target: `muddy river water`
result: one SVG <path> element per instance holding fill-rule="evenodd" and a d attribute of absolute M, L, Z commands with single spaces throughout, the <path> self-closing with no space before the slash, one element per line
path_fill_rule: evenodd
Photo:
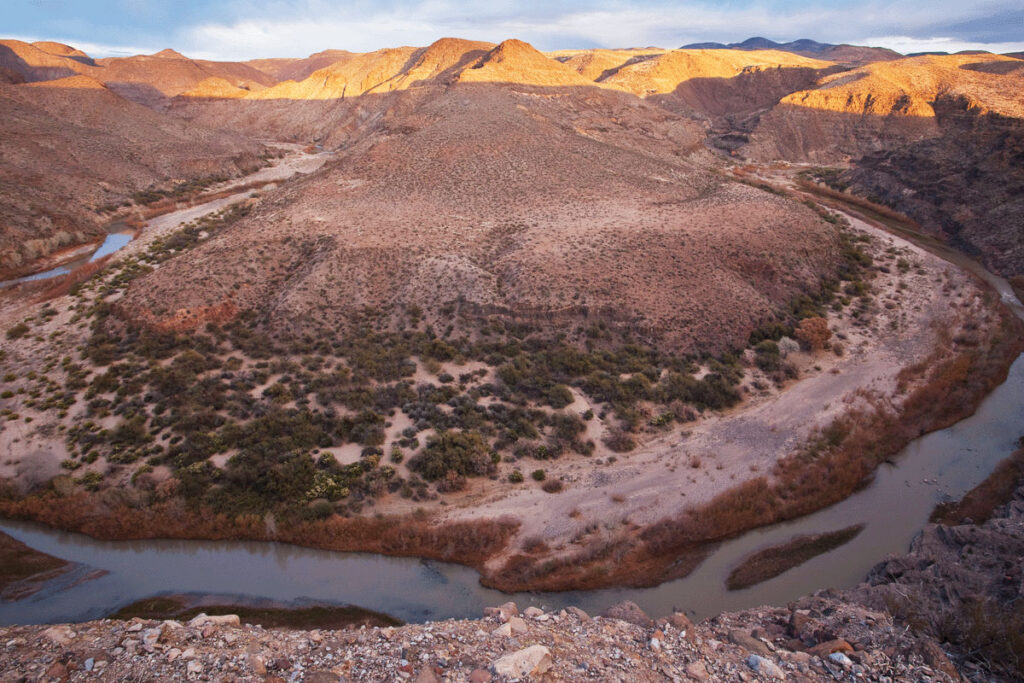
<path fill-rule="evenodd" d="M 652 615 L 660 617 L 679 607 L 698 618 L 764 604 L 779 605 L 822 588 L 852 586 L 863 579 L 871 567 L 891 553 L 904 553 L 937 502 L 959 497 L 983 480 L 999 461 L 1011 454 L 1024 428 L 1024 359 L 1021 355 L 1013 365 L 1006 381 L 987 396 L 973 416 L 916 440 L 878 471 L 871 484 L 839 504 L 794 521 L 754 530 L 721 545 L 690 576 L 651 588 L 509 595 L 480 587 L 477 572 L 461 566 L 412 558 L 392 558 L 370 554 L 329 552 L 265 542 L 149 541 L 105 542 L 28 523 L 0 521 L 0 530 L 34 548 L 86 566 L 50 583 L 34 596 L 15 602 L 0 602 L 0 624 L 75 621 L 98 618 L 139 599 L 167 593 L 219 594 L 284 602 L 308 600 L 352 605 L 384 612 L 409 622 L 480 615 L 483 607 L 514 599 L 521 607 L 532 604 L 551 609 L 572 604 L 595 614 L 623 598 L 635 601 Z M 865 529 L 849 543 L 747 590 L 727 591 L 724 582 L 730 570 L 752 551 L 785 542 L 794 536 L 840 529 L 862 523 Z M 985 278 L 1020 316 L 1024 311 L 1007 284 L 965 257 L 934 244 L 920 245 Z M 87 571 L 104 570 L 103 576 L 82 581 Z"/>

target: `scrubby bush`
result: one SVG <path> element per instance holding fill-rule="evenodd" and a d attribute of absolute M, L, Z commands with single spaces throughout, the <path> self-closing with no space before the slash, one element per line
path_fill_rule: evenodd
<path fill-rule="evenodd" d="M 479 433 L 474 431 L 462 432 L 447 431 L 430 438 L 422 452 L 410 459 L 409 467 L 429 481 L 435 481 L 445 476 L 450 471 L 454 471 L 457 475 L 470 476 L 480 476 L 488 474 L 494 467 L 490 457 L 490 449 L 487 443 Z"/>
<path fill-rule="evenodd" d="M 546 474 L 545 470 L 541 469 L 537 469 L 532 472 L 531 476 L 534 480 L 539 482 L 545 480 Z"/>
<path fill-rule="evenodd" d="M 20 338 L 26 335 L 31 329 L 23 322 L 13 326 L 6 331 L 6 338 L 12 340 Z"/>
<path fill-rule="evenodd" d="M 801 321 L 795 332 L 795 336 L 804 345 L 812 351 L 819 351 L 826 347 L 832 334 L 825 319 L 820 317 L 810 317 Z"/>

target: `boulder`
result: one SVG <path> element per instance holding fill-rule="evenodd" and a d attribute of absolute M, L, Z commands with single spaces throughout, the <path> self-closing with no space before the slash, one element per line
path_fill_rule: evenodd
<path fill-rule="evenodd" d="M 534 645 L 500 658 L 494 662 L 493 667 L 496 674 L 513 678 L 522 678 L 526 676 L 538 676 L 548 671 L 553 665 L 553 659 L 549 649 L 541 645 Z"/>
<path fill-rule="evenodd" d="M 655 624 L 652 619 L 635 603 L 631 601 L 623 601 L 608 608 L 603 614 L 604 617 L 613 618 L 647 628 L 651 627 Z"/>

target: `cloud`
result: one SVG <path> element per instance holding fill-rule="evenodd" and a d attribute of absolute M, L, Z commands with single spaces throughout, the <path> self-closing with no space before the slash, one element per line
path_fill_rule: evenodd
<path fill-rule="evenodd" d="M 6 37 L 11 39 L 29 43 L 40 41 L 51 41 L 64 43 L 81 50 L 93 58 L 130 56 L 144 54 L 151 54 L 163 48 L 150 46 L 139 46 L 99 43 L 71 38 L 66 38 L 51 36 L 34 36 L 14 35 Z"/>
<path fill-rule="evenodd" d="M 918 38 L 903 36 L 885 36 L 869 39 L 870 44 L 889 48 L 904 54 L 923 52 L 947 52 L 952 53 L 971 50 L 984 50 L 995 53 L 1003 53 L 1024 51 L 1024 42 L 984 43 L 964 40 L 950 37 Z"/>
<path fill-rule="evenodd" d="M 649 2 L 628 4 L 611 0 L 595 0 L 586 4 L 556 0 L 540 5 L 498 1 L 478 6 L 446 0 L 338 4 L 309 0 L 303 3 L 235 4 L 234 10 L 245 15 L 235 22 L 210 22 L 191 27 L 180 33 L 184 49 L 235 58 L 263 55 L 300 56 L 322 49 L 339 48 L 363 51 L 404 44 L 424 45 L 446 35 L 494 41 L 516 36 L 543 49 L 592 46 L 616 47 L 650 45 L 674 47 L 690 42 L 711 40 L 736 41 L 758 34 L 782 41 L 803 37 L 832 42 L 853 42 L 919 51 L 925 49 L 1024 49 L 1024 41 L 987 44 L 958 34 L 953 28 L 970 26 L 975 34 L 996 32 L 1005 22 L 1005 14 L 1016 12 L 1016 0 L 984 0 L 972 3 L 949 0 L 879 0 L 857 3 L 842 1 L 820 6 L 802 0 L 709 4 L 698 0 L 684 3 Z"/>
<path fill-rule="evenodd" d="M 1024 14 L 1018 0 L 836 0 L 826 3 L 804 0 L 578 0 L 459 2 L 452 0 L 300 0 L 209 0 L 188 4 L 161 32 L 144 34 L 135 40 L 153 43 L 142 47 L 108 44 L 112 37 L 131 30 L 129 26 L 104 25 L 104 44 L 66 39 L 96 56 L 152 52 L 169 46 L 196 58 L 237 59 L 274 56 L 303 56 L 328 48 L 366 51 L 398 45 L 425 45 L 447 35 L 497 42 L 515 36 L 542 49 L 643 46 L 677 47 L 686 43 L 708 41 L 735 42 L 758 34 L 781 42 L 798 38 L 883 46 L 903 51 L 986 49 L 993 51 L 1024 50 L 1024 39 L 1017 40 Z M 106 21 L 131 23 L 131 18 L 112 16 Z M 146 4 L 149 0 L 119 0 Z M 95 33 L 84 35 L 98 41 Z"/>

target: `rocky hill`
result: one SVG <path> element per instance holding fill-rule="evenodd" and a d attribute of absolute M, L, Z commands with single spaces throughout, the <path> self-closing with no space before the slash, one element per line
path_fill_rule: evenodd
<path fill-rule="evenodd" d="M 355 91 L 346 111 L 334 100 L 320 109 L 315 126 L 366 113 L 360 126 L 332 128 L 326 144 L 346 144 L 345 154 L 320 173 L 298 183 L 221 237 L 135 283 L 117 310 L 130 319 L 151 324 L 193 327 L 206 324 L 203 315 L 182 316 L 181 311 L 255 311 L 278 330 L 345 325 L 355 311 L 366 307 L 392 316 L 405 309 L 422 309 L 428 322 L 447 325 L 444 307 L 552 326 L 581 325 L 592 315 L 678 350 L 716 349 L 742 342 L 751 327 L 795 294 L 813 288 L 835 262 L 836 238 L 833 229 L 808 208 L 707 173 L 700 126 L 629 94 L 589 84 L 576 71 L 516 40 L 496 46 L 446 40 L 419 51 L 399 51 L 353 59 L 295 84 L 284 84 L 252 96 L 262 100 L 287 87 L 294 97 L 319 98 Z M 201 289 L 182 289 L 177 283 L 201 276 L 209 285 Z M 245 254 L 260 259 L 261 267 L 246 263 Z M 253 97 L 236 103 L 243 112 Z M 685 296 L 699 287 L 701 297 Z M 218 112 L 235 105 L 220 102 Z"/>

